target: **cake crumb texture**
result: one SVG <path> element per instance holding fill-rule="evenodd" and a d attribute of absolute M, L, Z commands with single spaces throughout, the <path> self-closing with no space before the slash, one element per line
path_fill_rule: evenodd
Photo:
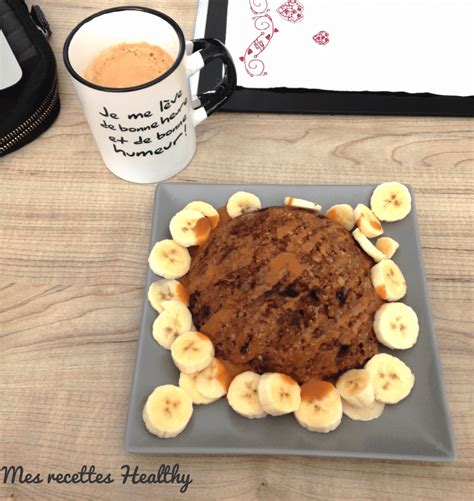
<path fill-rule="evenodd" d="M 312 378 L 334 379 L 339 373 L 362 365 L 378 351 L 378 344 L 372 327 L 374 314 L 383 303 L 373 289 L 370 278 L 370 270 L 374 263 L 360 248 L 349 232 L 323 215 L 308 210 L 282 207 L 272 207 L 231 219 L 223 220 L 206 243 L 195 251 L 190 270 L 184 281 L 190 292 L 190 307 L 196 327 L 213 341 L 216 353 L 232 371 L 280 372 L 290 375 L 301 384 Z"/>

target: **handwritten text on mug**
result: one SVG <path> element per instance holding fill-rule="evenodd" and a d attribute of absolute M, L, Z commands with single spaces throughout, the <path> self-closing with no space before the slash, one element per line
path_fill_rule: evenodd
<path fill-rule="evenodd" d="M 128 157 L 136 157 L 161 154 L 175 146 L 183 135 L 188 135 L 186 126 L 187 116 L 185 112 L 188 101 L 187 97 L 183 97 L 183 91 L 179 90 L 173 98 L 160 100 L 159 104 L 160 116 L 156 117 L 153 112 L 149 110 L 128 114 L 125 119 L 104 106 L 99 114 L 102 118 L 101 127 L 119 133 L 107 136 L 115 153 Z"/>

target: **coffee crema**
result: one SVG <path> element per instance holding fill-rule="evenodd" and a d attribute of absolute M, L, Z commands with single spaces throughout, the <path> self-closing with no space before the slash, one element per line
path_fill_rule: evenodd
<path fill-rule="evenodd" d="M 145 42 L 139 43 L 121 43 L 106 49 L 97 55 L 89 65 L 85 71 L 84 78 L 92 83 L 105 87 L 116 88 L 124 88 L 138 86 L 149 82 L 157 78 L 167 71 L 172 65 L 174 60 L 167 51 L 156 45 L 152 45 Z"/>

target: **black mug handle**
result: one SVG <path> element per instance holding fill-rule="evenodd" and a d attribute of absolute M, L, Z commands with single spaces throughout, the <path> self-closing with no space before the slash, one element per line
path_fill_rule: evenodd
<path fill-rule="evenodd" d="M 214 90 L 209 92 L 203 93 L 197 95 L 201 105 L 205 110 L 208 117 L 213 113 L 229 99 L 236 87 L 237 80 L 235 67 L 231 56 L 223 43 L 216 39 L 203 38 L 192 40 L 193 46 L 193 52 L 200 51 L 204 64 L 204 66 L 210 62 L 217 59 L 221 60 L 223 64 L 223 74 L 222 78 Z"/>

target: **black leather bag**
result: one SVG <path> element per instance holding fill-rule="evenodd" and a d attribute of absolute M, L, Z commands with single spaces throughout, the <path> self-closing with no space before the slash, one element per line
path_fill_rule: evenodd
<path fill-rule="evenodd" d="M 41 9 L 37 6 L 33 6 L 30 13 L 24 0 L 0 0 L 0 28 L 5 36 L 22 70 L 23 74 L 19 82 L 8 88 L 0 90 L 0 157 L 20 148 L 34 139 L 47 129 L 53 123 L 59 112 L 60 108 L 58 93 L 58 83 L 56 62 L 55 57 L 47 39 L 51 34 L 47 21 Z"/>

